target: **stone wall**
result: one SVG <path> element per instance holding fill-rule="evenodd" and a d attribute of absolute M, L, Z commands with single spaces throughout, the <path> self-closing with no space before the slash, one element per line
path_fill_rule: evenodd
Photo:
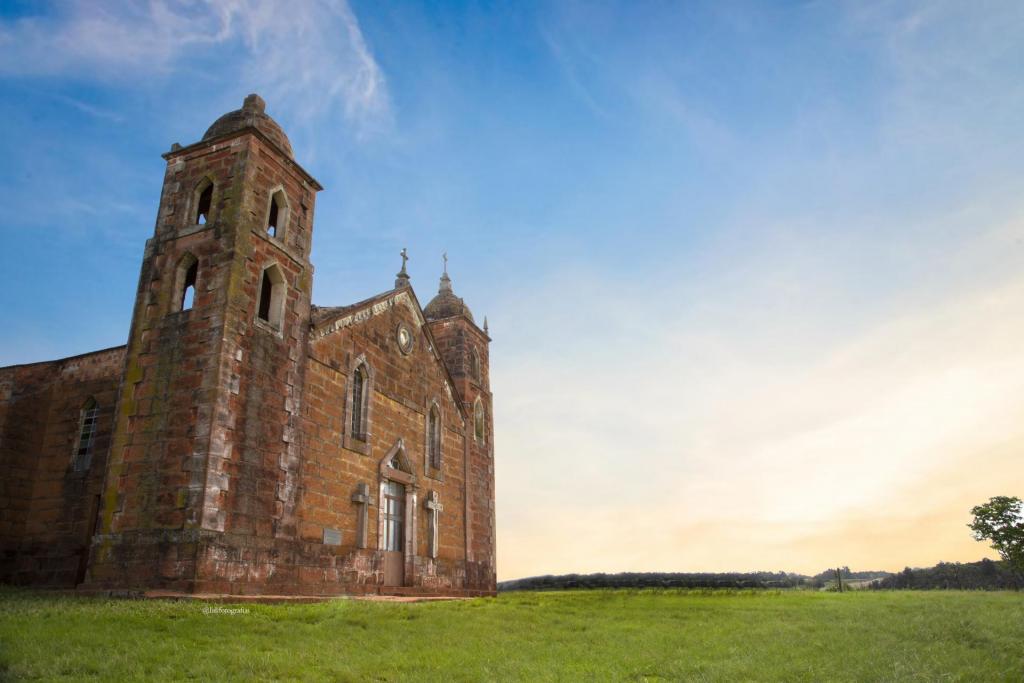
<path fill-rule="evenodd" d="M 0 581 L 24 584 L 71 586 L 82 580 L 90 535 L 94 531 L 120 377 L 124 362 L 124 347 L 119 347 L 56 361 L 0 368 L 0 470 L 5 473 L 0 479 Z M 81 409 L 90 398 L 97 402 L 98 420 L 88 467 L 75 467 L 74 456 L 79 437 Z"/>
<path fill-rule="evenodd" d="M 452 391 L 447 373 L 436 355 L 410 290 L 397 290 L 314 330 L 308 373 L 300 534 L 305 542 L 322 542 L 325 528 L 341 532 L 340 553 L 375 559 L 358 565 L 358 571 L 347 578 L 357 584 L 380 583 L 379 495 L 382 460 L 401 442 L 411 466 L 416 494 L 415 549 L 406 572 L 406 584 L 434 589 L 463 588 L 465 573 L 465 485 L 467 424 Z M 365 361 L 373 376 L 368 440 L 346 449 L 346 433 L 351 431 L 351 378 L 357 361 Z M 441 411 L 441 469 L 431 467 L 427 457 L 426 417 L 432 404 Z M 358 548 L 358 505 L 351 500 L 360 483 L 372 494 L 373 503 L 367 505 L 366 550 Z M 438 557 L 430 558 L 430 513 L 422 504 L 432 490 L 444 508 L 438 515 Z M 396 336 L 400 324 L 413 333 L 413 348 L 406 354 L 399 348 Z"/>
<path fill-rule="evenodd" d="M 460 315 L 429 322 L 429 326 L 439 351 L 450 370 L 469 421 L 468 430 L 468 506 L 469 530 L 467 577 L 467 586 L 483 589 L 496 586 L 495 495 L 494 443 L 492 397 L 489 387 L 489 337 L 468 318 Z M 485 416 L 484 434 L 482 439 L 476 437 L 473 427 L 473 409 L 478 398 L 482 403 Z M 472 361 L 474 353 L 478 360 L 478 369 Z"/>

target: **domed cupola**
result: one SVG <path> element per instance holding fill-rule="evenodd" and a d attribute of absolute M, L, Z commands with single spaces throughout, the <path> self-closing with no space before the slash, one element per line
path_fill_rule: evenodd
<path fill-rule="evenodd" d="M 473 314 L 462 298 L 455 295 L 453 291 L 451 281 L 445 269 L 440 279 L 439 293 L 424 307 L 424 315 L 430 321 L 462 315 L 473 321 Z"/>
<path fill-rule="evenodd" d="M 224 136 L 249 127 L 254 128 L 265 136 L 290 158 L 294 158 L 290 142 L 280 125 L 265 113 L 265 102 L 258 94 L 250 94 L 244 100 L 242 108 L 226 113 L 215 121 L 209 128 L 203 136 L 204 141 Z"/>

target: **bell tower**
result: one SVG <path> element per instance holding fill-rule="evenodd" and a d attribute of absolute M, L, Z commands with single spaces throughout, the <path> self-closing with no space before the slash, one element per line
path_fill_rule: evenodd
<path fill-rule="evenodd" d="M 478 327 L 471 311 L 462 298 L 455 295 L 447 269 L 447 255 L 444 255 L 445 267 L 440 280 L 438 293 L 423 310 L 432 335 L 455 383 L 455 387 L 470 419 L 466 432 L 468 472 L 466 481 L 467 557 L 467 587 L 493 586 L 496 580 L 495 512 L 494 507 L 495 485 L 492 398 L 489 381 L 489 345 L 491 341 L 485 320 L 483 328 Z"/>
<path fill-rule="evenodd" d="M 154 234 L 146 243 L 128 343 L 105 483 L 99 528 L 92 542 L 89 583 L 97 587 L 163 587 L 187 590 L 211 589 L 224 574 L 223 559 L 261 540 L 295 538 L 295 510 L 300 462 L 298 437 L 313 271 L 310 255 L 315 195 L 322 187 L 294 160 L 289 140 L 279 125 L 266 114 L 264 101 L 256 94 L 247 96 L 242 107 L 217 119 L 198 142 L 184 147 L 176 144 L 163 156 L 167 163 Z"/>

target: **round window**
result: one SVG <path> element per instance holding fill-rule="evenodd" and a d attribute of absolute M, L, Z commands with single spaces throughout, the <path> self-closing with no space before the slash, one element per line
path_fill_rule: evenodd
<path fill-rule="evenodd" d="M 413 350 L 414 342 L 412 333 L 405 324 L 400 324 L 397 329 L 396 337 L 399 349 L 404 354 L 408 354 Z"/>

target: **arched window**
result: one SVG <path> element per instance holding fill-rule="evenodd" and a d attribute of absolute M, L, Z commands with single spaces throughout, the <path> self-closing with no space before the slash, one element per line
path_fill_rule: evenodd
<path fill-rule="evenodd" d="M 206 179 L 197 187 L 196 194 L 196 202 L 195 223 L 201 225 L 205 224 L 209 221 L 212 205 L 213 191 L 214 187 L 212 181 L 208 179 Z"/>
<path fill-rule="evenodd" d="M 441 428 L 439 411 L 435 403 L 431 408 L 428 414 L 427 425 L 427 443 L 428 463 L 431 468 L 437 469 L 441 469 Z"/>
<path fill-rule="evenodd" d="M 485 413 L 483 404 L 479 397 L 475 400 L 474 409 L 474 431 L 476 438 L 482 442 L 485 438 Z"/>
<path fill-rule="evenodd" d="M 190 310 L 194 304 L 195 288 L 198 271 L 198 262 L 194 262 L 186 272 L 184 285 L 185 287 L 180 304 L 180 310 Z"/>
<path fill-rule="evenodd" d="M 280 268 L 276 263 L 265 268 L 262 273 L 258 301 L 257 318 L 279 330 L 282 322 L 286 289 L 284 277 Z"/>
<path fill-rule="evenodd" d="M 374 371 L 367 361 L 365 355 L 360 353 L 352 359 L 348 367 L 342 439 L 342 447 L 370 456 L 373 421 Z"/>
<path fill-rule="evenodd" d="M 181 311 L 191 309 L 194 303 L 198 276 L 198 261 L 195 256 L 190 253 L 185 253 L 179 260 L 176 268 L 174 281 L 175 287 L 172 303 L 172 311 Z"/>
<path fill-rule="evenodd" d="M 288 204 L 286 196 L 283 190 L 279 188 L 271 193 L 265 228 L 268 235 L 283 240 L 288 218 Z"/>
<path fill-rule="evenodd" d="M 481 378 L 481 366 L 479 356 L 475 348 L 471 348 L 470 353 L 471 368 L 472 378 L 479 382 Z"/>
<path fill-rule="evenodd" d="M 83 405 L 80 411 L 79 420 L 78 438 L 73 455 L 72 466 L 75 471 L 87 471 L 91 463 L 91 457 L 97 429 L 98 405 L 94 398 L 90 397 Z"/>
<path fill-rule="evenodd" d="M 364 364 L 360 364 L 353 373 L 352 414 L 351 430 L 354 437 L 365 442 L 367 433 L 366 425 L 368 396 L 368 372 Z"/>

